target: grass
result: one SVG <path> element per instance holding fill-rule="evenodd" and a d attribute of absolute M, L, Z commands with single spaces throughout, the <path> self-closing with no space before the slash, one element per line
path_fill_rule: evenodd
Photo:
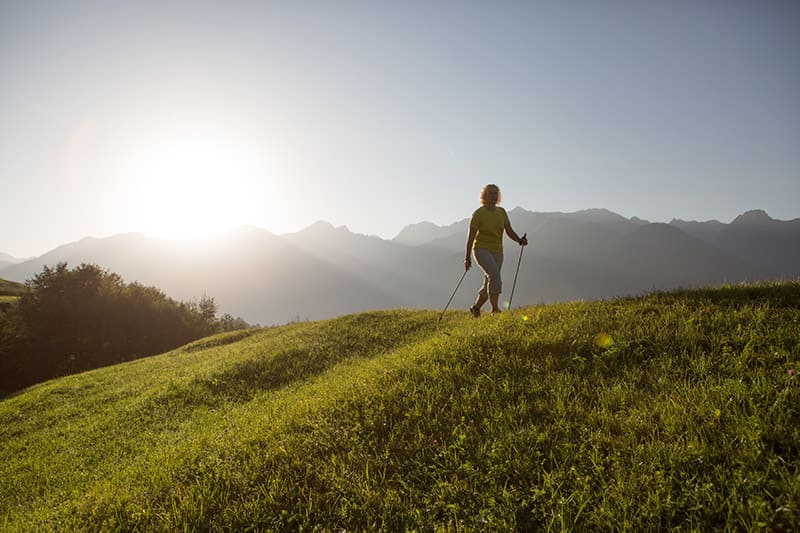
<path fill-rule="evenodd" d="M 6 280 L 4 279 L 0 279 L 0 298 L 7 296 L 19 296 L 23 294 L 27 291 L 27 287 L 23 284 Z"/>
<path fill-rule="evenodd" d="M 18 296 L 12 296 L 0 295 L 0 304 L 10 303 L 14 303 L 18 300 Z"/>
<path fill-rule="evenodd" d="M 299 529 L 442 530 L 619 530 L 798 529 L 800 523 L 800 387 L 791 371 L 800 371 L 800 283 L 654 294 L 634 299 L 531 307 L 475 320 L 463 312 L 451 312 L 438 324 L 436 312 L 398 310 L 358 314 L 331 320 L 225 334 L 196 342 L 167 354 L 51 381 L 0 401 L 0 529 L 12 531 L 51 530 L 295 530 Z"/>

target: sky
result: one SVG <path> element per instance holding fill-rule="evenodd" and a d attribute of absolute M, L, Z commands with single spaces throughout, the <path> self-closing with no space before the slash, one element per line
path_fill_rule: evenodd
<path fill-rule="evenodd" d="M 321 219 L 355 232 L 392 238 L 406 225 L 427 220 L 443 226 L 468 217 L 477 206 L 479 189 L 488 182 L 500 185 L 505 208 L 566 212 L 599 207 L 652 221 L 732 219 L 748 209 L 763 209 L 779 220 L 800 216 L 800 2 L 718 0 L 632 1 L 303 1 L 2 1 L 0 11 L 0 251 L 18 257 L 36 256 L 66 242 L 132 231 L 167 238 L 193 238 L 251 224 L 279 234 L 297 231 Z"/>

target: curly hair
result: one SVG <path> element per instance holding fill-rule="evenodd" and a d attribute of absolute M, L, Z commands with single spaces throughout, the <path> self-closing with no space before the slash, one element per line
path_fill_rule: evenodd
<path fill-rule="evenodd" d="M 499 204 L 501 201 L 501 195 L 500 190 L 498 186 L 494 184 L 487 184 L 481 189 L 479 198 L 481 205 L 494 204 Z M 491 193 L 496 193 L 496 202 L 489 202 L 488 198 Z"/>

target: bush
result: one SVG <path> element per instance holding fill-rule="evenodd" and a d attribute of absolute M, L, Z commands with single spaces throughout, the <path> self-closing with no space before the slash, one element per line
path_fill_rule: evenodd
<path fill-rule="evenodd" d="M 45 267 L 43 271 L 27 283 L 29 289 L 20 296 L 18 303 L 0 317 L 0 393 L 8 393 L 28 385 L 58 376 L 70 374 L 164 352 L 219 330 L 220 326 L 215 319 L 216 305 L 213 298 L 205 296 L 197 303 L 176 302 L 155 287 L 147 287 L 137 283 L 125 284 L 121 277 L 92 264 L 83 264 L 71 271 L 65 263 L 60 263 L 54 268 Z"/>

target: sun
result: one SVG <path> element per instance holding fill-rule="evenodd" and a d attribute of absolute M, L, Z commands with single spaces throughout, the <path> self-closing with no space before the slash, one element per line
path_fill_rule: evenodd
<path fill-rule="evenodd" d="M 233 227 L 252 223 L 257 214 L 258 199 L 263 188 L 264 175 L 252 153 L 245 145 L 204 133 L 192 132 L 151 146 L 138 157 L 130 174 L 130 201 L 137 230 L 151 236 L 175 239 L 192 239 L 220 232 Z"/>

